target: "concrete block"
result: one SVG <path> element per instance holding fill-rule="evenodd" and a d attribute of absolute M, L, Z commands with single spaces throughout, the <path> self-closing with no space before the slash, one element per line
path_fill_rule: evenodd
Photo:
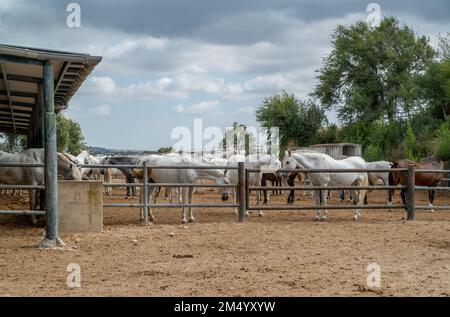
<path fill-rule="evenodd" d="M 101 232 L 103 228 L 103 193 L 101 181 L 70 181 L 60 180 L 58 183 L 58 197 L 59 223 L 60 233 L 89 232 Z"/>

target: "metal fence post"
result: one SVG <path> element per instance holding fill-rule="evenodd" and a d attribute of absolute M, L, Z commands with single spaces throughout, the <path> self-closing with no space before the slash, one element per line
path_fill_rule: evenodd
<path fill-rule="evenodd" d="M 244 220 L 246 204 L 246 190 L 245 163 L 243 162 L 238 162 L 238 188 L 237 188 L 239 200 L 238 218 L 239 222 L 243 222 Z"/>
<path fill-rule="evenodd" d="M 406 196 L 407 202 L 406 200 L 407 210 L 407 220 L 412 221 L 410 220 L 414 220 L 415 214 L 415 169 L 414 165 L 410 164 L 408 165 L 407 180 L 407 191 Z"/>
<path fill-rule="evenodd" d="M 57 157 L 56 134 L 56 115 L 54 111 L 54 80 L 53 67 L 50 61 L 46 61 L 43 66 L 43 81 L 45 122 L 44 120 L 44 134 L 45 140 L 44 144 L 45 160 L 45 191 L 47 215 L 46 235 L 44 240 L 38 246 L 42 248 L 52 248 L 66 245 L 59 239 L 58 216 L 58 204 L 57 200 L 58 194 L 57 171 Z"/>
<path fill-rule="evenodd" d="M 142 190 L 143 202 L 143 215 L 144 225 L 148 225 L 149 224 L 148 211 L 148 178 L 147 161 L 143 161 L 143 186 Z"/>

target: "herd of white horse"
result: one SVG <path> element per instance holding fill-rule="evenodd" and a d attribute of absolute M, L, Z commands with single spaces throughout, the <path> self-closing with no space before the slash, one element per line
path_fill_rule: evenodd
<path fill-rule="evenodd" d="M 111 183 L 114 176 L 122 174 L 126 179 L 126 183 L 143 182 L 144 172 L 142 166 L 145 161 L 148 167 L 148 182 L 171 184 L 197 184 L 205 180 L 212 180 L 215 184 L 222 185 L 219 190 L 223 201 L 229 200 L 229 196 L 238 204 L 237 190 L 235 186 L 238 182 L 237 162 L 245 162 L 245 168 L 257 169 L 261 172 L 251 172 L 247 180 L 248 186 L 261 186 L 263 175 L 274 174 L 284 184 L 294 185 L 287 181 L 292 174 L 301 174 L 303 182 L 307 179 L 312 186 L 356 186 L 362 188 L 351 191 L 352 199 L 356 205 L 361 205 L 366 196 L 366 186 L 380 184 L 388 185 L 388 172 L 338 172 L 302 173 L 298 170 L 311 169 L 390 169 L 392 163 L 384 161 L 367 162 L 360 157 L 349 157 L 341 160 L 337 160 L 323 153 L 302 150 L 292 152 L 286 151 L 282 161 L 275 155 L 262 154 L 245 156 L 237 154 L 225 156 L 212 154 L 199 156 L 190 154 L 176 153 L 142 156 L 92 156 L 85 150 L 77 156 L 58 152 L 58 177 L 71 180 L 93 179 Z M 0 184 L 29 185 L 44 185 L 44 169 L 37 167 L 0 167 Z M 44 153 L 42 149 L 31 149 L 18 153 L 8 153 L 0 151 L 0 163 L 44 163 Z M 192 203 L 195 187 L 166 187 L 166 195 L 171 203 L 178 194 L 180 204 L 187 205 Z M 181 211 L 181 223 L 191 222 L 195 220 L 191 207 L 182 206 Z M 314 191 L 317 205 L 326 206 L 329 191 L 323 190 Z M 161 188 L 149 186 L 147 201 L 155 203 Z M 30 210 L 39 207 L 39 197 L 34 190 L 30 190 Z M 317 209 L 314 221 L 328 221 L 328 214 L 326 209 Z M 157 166 L 209 166 L 209 169 L 170 168 L 158 169 Z M 135 195 L 135 186 L 127 188 L 127 197 Z M 354 220 L 359 220 L 361 216 L 360 210 L 356 209 L 353 216 Z M 261 191 L 255 190 L 257 204 L 259 205 Z M 154 223 L 155 218 L 150 207 L 148 218 Z M 105 165 L 112 168 L 88 167 L 90 165 Z M 107 194 L 111 196 L 112 188 L 106 187 Z M 125 169 L 123 165 L 133 165 Z M 263 215 L 260 209 L 258 215 Z M 278 172 L 281 168 L 285 172 Z M 141 190 L 140 199 L 143 199 Z M 392 203 L 390 198 L 388 204 Z"/>

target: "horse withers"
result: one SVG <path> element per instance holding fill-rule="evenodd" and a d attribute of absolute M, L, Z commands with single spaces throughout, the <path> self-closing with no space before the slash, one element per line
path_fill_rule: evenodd
<path fill-rule="evenodd" d="M 393 163 L 392 168 L 406 168 L 410 165 L 412 165 L 417 169 L 425 169 L 444 170 L 444 163 L 434 158 L 429 158 L 420 162 L 416 162 L 408 159 L 403 159 Z M 417 172 L 415 174 L 415 185 L 420 186 L 437 187 L 444 177 L 444 173 L 433 172 L 433 173 Z M 407 182 L 407 173 L 399 171 L 389 172 L 389 185 L 394 186 L 401 185 L 406 186 Z M 428 194 L 430 211 L 434 212 L 433 202 L 435 198 L 435 189 L 429 189 Z M 406 189 L 401 189 L 401 195 L 403 203 L 406 206 Z M 392 197 L 395 193 L 395 189 L 390 189 L 389 194 L 389 205 L 392 206 Z"/>

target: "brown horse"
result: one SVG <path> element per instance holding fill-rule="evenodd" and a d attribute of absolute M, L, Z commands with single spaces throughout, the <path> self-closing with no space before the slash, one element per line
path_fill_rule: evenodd
<path fill-rule="evenodd" d="M 405 159 L 394 162 L 391 168 L 407 168 L 411 163 L 417 169 L 443 169 L 444 165 L 442 161 L 437 160 L 434 158 L 427 158 L 420 162 L 415 162 L 411 160 Z M 415 172 L 415 185 L 420 186 L 436 187 L 441 181 L 444 175 L 443 173 L 429 173 Z M 407 183 L 407 176 L 406 172 L 389 172 L 389 185 L 392 186 L 401 185 L 405 186 Z M 433 208 L 433 203 L 435 196 L 435 190 L 432 189 L 428 190 L 429 202 L 430 211 L 434 211 Z M 406 189 L 401 189 L 401 195 L 403 204 L 406 204 Z M 392 205 L 392 197 L 395 192 L 395 189 L 389 189 L 389 205 Z"/>

